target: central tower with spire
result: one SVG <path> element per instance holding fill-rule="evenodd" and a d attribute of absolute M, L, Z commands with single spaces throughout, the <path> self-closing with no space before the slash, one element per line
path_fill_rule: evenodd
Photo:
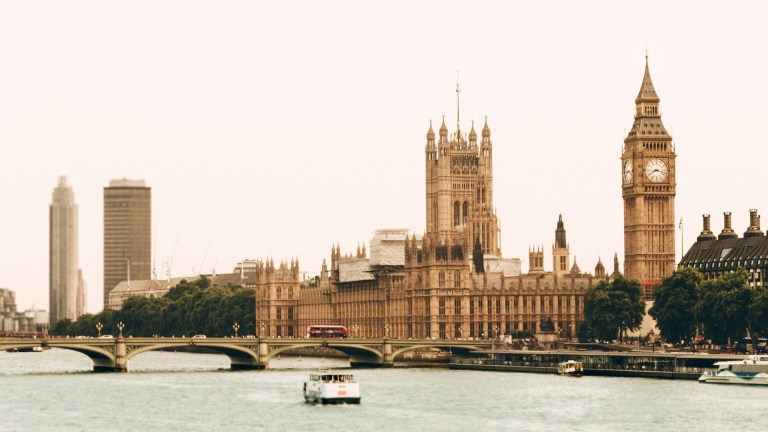
<path fill-rule="evenodd" d="M 486 118 L 479 143 L 473 123 L 468 136 L 462 132 L 458 123 L 455 132 L 449 135 L 444 116 L 437 141 L 431 123 L 428 131 L 425 151 L 426 177 L 426 240 L 433 245 L 462 245 L 464 251 L 469 252 L 479 242 L 482 253 L 500 256 L 499 233 L 498 222 L 493 204 L 492 144 L 490 130 Z"/>
<path fill-rule="evenodd" d="M 647 55 L 642 85 L 636 99 L 636 111 L 632 128 L 625 139 L 621 159 L 621 181 L 624 206 L 624 246 L 625 254 L 624 269 L 625 277 L 640 280 L 646 300 L 652 300 L 653 286 L 660 284 L 662 278 L 671 274 L 675 268 L 674 199 L 676 193 L 675 152 L 671 137 L 663 125 L 659 108 L 660 101 L 651 79 Z"/>

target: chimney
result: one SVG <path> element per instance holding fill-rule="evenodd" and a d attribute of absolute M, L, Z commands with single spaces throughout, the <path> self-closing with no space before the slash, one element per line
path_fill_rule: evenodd
<path fill-rule="evenodd" d="M 715 240 L 716 238 L 712 232 L 710 226 L 710 214 L 703 214 L 703 229 L 699 236 L 697 237 L 697 241 L 702 241 Z"/>
<path fill-rule="evenodd" d="M 718 240 L 737 238 L 739 237 L 732 228 L 731 225 L 731 212 L 724 212 L 724 227 L 722 231 L 718 237 Z"/>
<path fill-rule="evenodd" d="M 747 230 L 744 234 L 744 238 L 753 237 L 761 237 L 764 235 L 760 228 L 760 217 L 757 213 L 757 209 L 750 209 L 750 225 Z"/>

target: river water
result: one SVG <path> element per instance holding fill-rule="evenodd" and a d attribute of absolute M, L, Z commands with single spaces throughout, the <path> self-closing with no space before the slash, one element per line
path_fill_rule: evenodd
<path fill-rule="evenodd" d="M 146 352 L 129 361 L 129 373 L 91 373 L 92 362 L 84 355 L 66 350 L 53 349 L 39 353 L 0 353 L 0 431 L 268 431 L 630 431 L 710 431 L 763 429 L 768 419 L 768 388 L 704 385 L 691 381 L 672 381 L 642 378 L 589 377 L 574 378 L 540 374 L 452 370 L 429 368 L 354 369 L 362 394 L 361 405 L 317 406 L 304 404 L 301 387 L 310 370 L 349 367 L 348 362 L 332 359 L 286 357 L 271 360 L 271 370 L 230 372 L 228 358 L 222 355 L 160 352 Z"/>

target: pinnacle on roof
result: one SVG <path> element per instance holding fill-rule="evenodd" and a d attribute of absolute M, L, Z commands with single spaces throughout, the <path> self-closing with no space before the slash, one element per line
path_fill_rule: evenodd
<path fill-rule="evenodd" d="M 490 137 L 490 130 L 488 126 L 487 119 L 487 115 L 485 118 L 485 122 L 484 126 L 482 130 L 482 136 L 485 137 Z"/>
<path fill-rule="evenodd" d="M 605 269 L 605 268 L 602 262 L 600 257 L 598 260 L 597 266 L 596 264 L 595 271 L 597 274 L 598 270 L 600 270 L 604 271 Z"/>
<path fill-rule="evenodd" d="M 442 123 L 442 124 L 439 130 L 441 136 L 443 135 L 447 135 L 448 131 L 447 127 L 445 124 L 445 118 L 443 114 Z"/>
<path fill-rule="evenodd" d="M 474 128 L 474 121 L 472 121 L 472 126 L 469 135 L 469 140 L 471 141 L 475 141 L 477 137 L 477 135 Z"/>
<path fill-rule="evenodd" d="M 640 90 L 636 99 L 636 104 L 642 101 L 653 102 L 659 102 L 659 98 L 656 92 L 652 82 L 649 70 L 648 62 L 648 58 L 646 54 L 646 60 L 645 71 L 642 84 Z"/>
<path fill-rule="evenodd" d="M 435 138 L 435 134 L 432 127 L 432 122 L 430 119 L 429 124 L 429 129 L 427 134 L 427 138 L 428 140 L 432 140 Z"/>

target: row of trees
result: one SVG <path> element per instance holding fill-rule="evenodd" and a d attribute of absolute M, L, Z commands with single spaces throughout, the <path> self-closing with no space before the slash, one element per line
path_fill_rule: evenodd
<path fill-rule="evenodd" d="M 700 272 L 691 268 L 681 268 L 668 277 L 654 291 L 655 303 L 648 313 L 657 321 L 659 329 L 668 341 L 690 341 L 697 333 L 721 345 L 744 338 L 748 332 L 751 337 L 768 336 L 768 287 L 751 288 L 748 282 L 748 273 L 742 268 L 717 278 L 704 281 Z"/>
<path fill-rule="evenodd" d="M 206 277 L 190 282 L 184 280 L 162 297 L 149 298 L 141 297 L 133 297 L 126 299 L 120 311 L 106 310 L 94 315 L 86 313 L 75 322 L 63 320 L 53 324 L 48 332 L 53 335 L 73 335 L 96 336 L 98 332 L 97 325 L 101 323 L 101 334 L 110 334 L 118 332 L 117 326 L 120 321 L 124 323 L 123 336 L 147 337 L 152 336 L 176 336 L 202 334 L 217 337 L 230 336 L 234 334 L 233 323 L 238 322 L 238 333 L 242 335 L 255 334 L 255 290 L 231 284 L 225 285 L 212 285 Z"/>
<path fill-rule="evenodd" d="M 649 311 L 649 315 L 654 318 L 665 339 L 672 342 L 689 342 L 698 334 L 721 345 L 741 340 L 748 334 L 754 337 L 768 337 L 768 288 L 751 288 L 748 282 L 748 273 L 742 268 L 715 279 L 704 280 L 701 272 L 692 268 L 681 268 L 665 279 L 654 290 L 655 304 Z M 628 331 L 637 330 L 642 322 L 644 311 L 640 282 L 619 277 L 611 282 L 602 281 L 586 292 L 584 312 L 585 320 L 577 329 L 578 339 L 584 341 L 590 339 L 611 340 L 622 339 Z"/>

